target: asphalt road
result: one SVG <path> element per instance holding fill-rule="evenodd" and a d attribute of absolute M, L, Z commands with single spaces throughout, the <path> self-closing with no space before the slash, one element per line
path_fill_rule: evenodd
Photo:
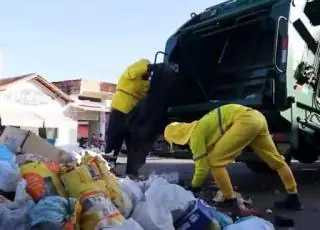
<path fill-rule="evenodd" d="M 295 162 L 291 166 L 297 181 L 301 198 L 304 205 L 304 210 L 299 212 L 292 212 L 280 213 L 284 216 L 293 218 L 295 221 L 295 227 L 292 229 L 301 230 L 319 230 L 320 218 L 320 163 L 305 165 Z M 254 205 L 260 210 L 272 209 L 272 205 L 275 200 L 283 198 L 285 194 L 284 190 L 277 175 L 263 175 L 251 172 L 244 164 L 239 163 L 235 163 L 229 166 L 229 172 L 235 187 L 245 197 L 249 196 L 253 201 Z M 183 179 L 188 180 L 192 177 L 193 171 L 193 166 L 192 161 L 188 160 L 150 158 L 145 166 L 143 167 L 141 172 L 146 176 L 152 172 L 158 173 L 169 172 L 179 172 L 180 178 Z M 266 214 L 266 218 L 272 220 L 277 211 L 273 210 L 273 214 Z M 117 169 L 118 172 L 124 172 L 124 165 L 119 165 Z M 125 163 L 125 157 L 119 161 Z M 208 177 L 208 182 L 210 181 L 210 177 Z M 282 230 L 286 228 L 278 228 Z"/>

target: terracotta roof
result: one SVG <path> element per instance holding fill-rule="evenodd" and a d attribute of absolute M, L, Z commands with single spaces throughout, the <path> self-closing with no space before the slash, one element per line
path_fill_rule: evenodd
<path fill-rule="evenodd" d="M 72 94 L 80 94 L 81 84 L 82 79 L 76 79 L 74 80 L 69 80 L 53 82 L 51 82 L 55 85 L 65 93 L 69 95 Z M 101 92 L 114 93 L 116 88 L 116 84 L 105 82 L 100 82 L 100 88 Z"/>
<path fill-rule="evenodd" d="M 64 81 L 52 82 L 52 84 L 53 84 L 59 88 L 61 90 L 68 95 L 74 94 L 78 94 L 80 93 L 81 83 L 81 79 L 77 79 L 73 80 L 68 80 Z"/>
<path fill-rule="evenodd" d="M 23 75 L 9 78 L 4 78 L 0 79 L 0 90 L 5 90 L 9 84 L 14 83 L 18 81 L 23 80 L 27 78 L 31 77 L 35 74 L 27 74 Z"/>
<path fill-rule="evenodd" d="M 33 80 L 38 82 L 38 83 L 42 85 L 53 93 L 54 93 L 55 96 L 63 100 L 65 103 L 72 102 L 72 100 L 70 97 L 57 87 L 55 85 L 48 81 L 43 77 L 42 76 L 35 73 L 30 73 L 32 74 L 27 74 L 9 78 L 6 78 L 0 79 L 0 91 L 4 91 L 5 90 L 9 87 L 20 82 L 25 81 Z"/>

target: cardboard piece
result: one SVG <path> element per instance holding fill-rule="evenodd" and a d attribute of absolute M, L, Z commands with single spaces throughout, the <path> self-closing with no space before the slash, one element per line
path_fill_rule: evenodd
<path fill-rule="evenodd" d="M 190 207 L 186 212 L 187 214 L 175 223 L 175 228 L 178 230 L 192 230 L 207 229 L 214 220 L 213 212 L 212 211 L 212 207 L 210 206 L 202 200 L 201 199 L 197 199 Z"/>
<path fill-rule="evenodd" d="M 32 132 L 13 127 L 6 127 L 4 131 L 0 137 L 0 145 L 6 146 L 9 150 L 15 153 L 21 152 L 22 153 L 31 153 L 40 155 L 48 159 L 53 161 L 60 162 L 61 156 L 66 154 L 64 151 L 50 144 L 44 139 L 38 136 Z"/>

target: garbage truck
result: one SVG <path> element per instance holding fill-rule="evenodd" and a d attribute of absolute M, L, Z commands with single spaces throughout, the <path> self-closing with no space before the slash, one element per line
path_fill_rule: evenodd
<path fill-rule="evenodd" d="M 168 115 L 171 121 L 189 121 L 198 119 L 206 113 L 222 104 L 236 103 L 255 108 L 264 113 L 268 121 L 270 132 L 281 154 L 283 154 L 288 162 L 293 158 L 303 163 L 312 163 L 317 161 L 320 151 L 320 85 L 319 78 L 320 0 L 230 0 L 205 9 L 200 14 L 192 13 L 189 19 L 167 40 L 164 54 L 164 62 L 176 65 L 182 77 L 175 88 L 175 95 L 170 104 Z M 249 168 L 256 172 L 266 172 L 271 170 L 249 149 L 245 149 L 237 160 L 246 163 Z"/>

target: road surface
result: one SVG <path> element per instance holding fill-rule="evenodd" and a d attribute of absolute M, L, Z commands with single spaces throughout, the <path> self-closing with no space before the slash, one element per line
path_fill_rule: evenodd
<path fill-rule="evenodd" d="M 304 210 L 299 212 L 281 213 L 281 214 L 295 219 L 295 230 L 319 230 L 320 218 L 320 163 L 305 165 L 294 162 L 292 165 L 293 172 L 296 177 L 300 193 L 304 206 Z M 228 169 L 234 185 L 242 195 L 251 197 L 255 206 L 261 210 L 265 210 L 272 207 L 273 201 L 282 198 L 285 194 L 279 179 L 276 175 L 262 175 L 251 172 L 243 163 L 233 163 Z M 179 172 L 181 179 L 191 179 L 193 172 L 193 165 L 191 160 L 166 159 L 150 158 L 142 169 L 142 174 L 147 175 L 154 171 L 157 173 L 177 171 Z M 124 173 L 124 165 L 120 165 L 116 171 Z M 125 163 L 125 157 L 119 161 Z M 271 220 L 273 215 L 268 215 Z M 278 228 L 282 230 L 287 228 Z M 209 176 L 208 181 L 211 180 Z"/>

